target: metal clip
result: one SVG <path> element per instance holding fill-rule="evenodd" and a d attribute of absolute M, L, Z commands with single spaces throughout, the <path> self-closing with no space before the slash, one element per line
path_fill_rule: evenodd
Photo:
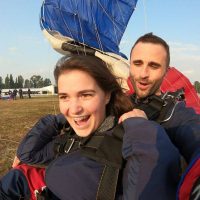
<path fill-rule="evenodd" d="M 69 140 L 68 138 L 67 144 L 69 147 L 63 151 L 66 153 L 70 153 L 69 152 L 71 149 L 75 141 L 75 138 L 70 138 Z"/>

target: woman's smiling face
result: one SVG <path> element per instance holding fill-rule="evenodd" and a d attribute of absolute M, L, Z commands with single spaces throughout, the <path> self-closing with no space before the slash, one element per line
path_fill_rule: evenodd
<path fill-rule="evenodd" d="M 102 123 L 106 116 L 106 106 L 110 99 L 110 94 L 106 94 L 98 85 L 96 81 L 87 73 L 83 71 L 74 69 L 76 70 L 68 70 L 61 74 L 58 79 L 58 90 L 60 110 L 64 115 L 67 120 L 77 135 L 81 137 L 85 137 L 89 135 L 95 131 Z"/>

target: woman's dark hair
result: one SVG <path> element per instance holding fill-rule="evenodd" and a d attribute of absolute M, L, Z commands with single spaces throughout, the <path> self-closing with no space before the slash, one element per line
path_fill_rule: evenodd
<path fill-rule="evenodd" d="M 123 91 L 115 76 L 114 76 L 108 68 L 106 63 L 99 58 L 94 56 L 84 55 L 71 55 L 73 56 L 64 57 L 59 60 L 56 66 L 54 72 L 54 76 L 57 84 L 58 80 L 58 79 L 61 74 L 65 73 L 66 70 L 80 70 L 85 72 L 91 76 L 97 83 L 100 88 L 106 93 L 111 93 L 111 97 L 109 102 L 106 108 L 107 115 L 113 115 L 117 117 L 119 117 L 124 113 L 131 110 L 133 108 L 132 104 L 130 100 Z"/>

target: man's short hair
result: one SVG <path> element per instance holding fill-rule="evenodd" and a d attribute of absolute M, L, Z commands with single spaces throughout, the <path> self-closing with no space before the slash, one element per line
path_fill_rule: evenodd
<path fill-rule="evenodd" d="M 159 37 L 155 35 L 152 34 L 154 33 L 148 33 L 144 35 L 140 37 L 139 37 L 133 46 L 130 53 L 130 56 L 133 50 L 137 43 L 138 44 L 140 42 L 145 43 L 149 43 L 158 44 L 162 46 L 163 46 L 166 51 L 167 55 L 167 61 L 166 59 L 167 67 L 168 67 L 170 63 L 170 53 L 169 46 L 166 42 L 166 41 Z"/>

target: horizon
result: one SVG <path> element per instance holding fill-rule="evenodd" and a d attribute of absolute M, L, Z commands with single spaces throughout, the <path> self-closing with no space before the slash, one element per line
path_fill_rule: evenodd
<path fill-rule="evenodd" d="M 146 0 L 138 0 L 136 8 L 131 17 L 126 30 L 122 38 L 120 45 L 120 49 L 128 58 L 131 47 L 138 37 L 148 32 L 152 32 L 161 37 L 170 45 L 171 55 L 171 64 L 169 65 L 176 68 L 190 80 L 192 84 L 196 81 L 200 81 L 200 19 L 200 11 L 199 13 L 200 1 L 195 0 L 175 1 L 171 0 L 162 2 L 157 0 L 148 1 Z M 22 75 L 26 79 L 34 75 L 40 75 L 44 78 L 49 78 L 54 84 L 53 71 L 56 62 L 62 55 L 53 50 L 49 43 L 43 35 L 39 23 L 39 16 L 42 0 L 28 2 L 25 0 L 20 0 L 20 3 L 16 1 L 7 0 L 0 2 L 0 6 L 1 10 L 0 15 L 0 23 L 2 28 L 1 33 L 0 60 L 0 75 L 4 80 L 7 74 L 11 74 L 15 77 Z"/>

